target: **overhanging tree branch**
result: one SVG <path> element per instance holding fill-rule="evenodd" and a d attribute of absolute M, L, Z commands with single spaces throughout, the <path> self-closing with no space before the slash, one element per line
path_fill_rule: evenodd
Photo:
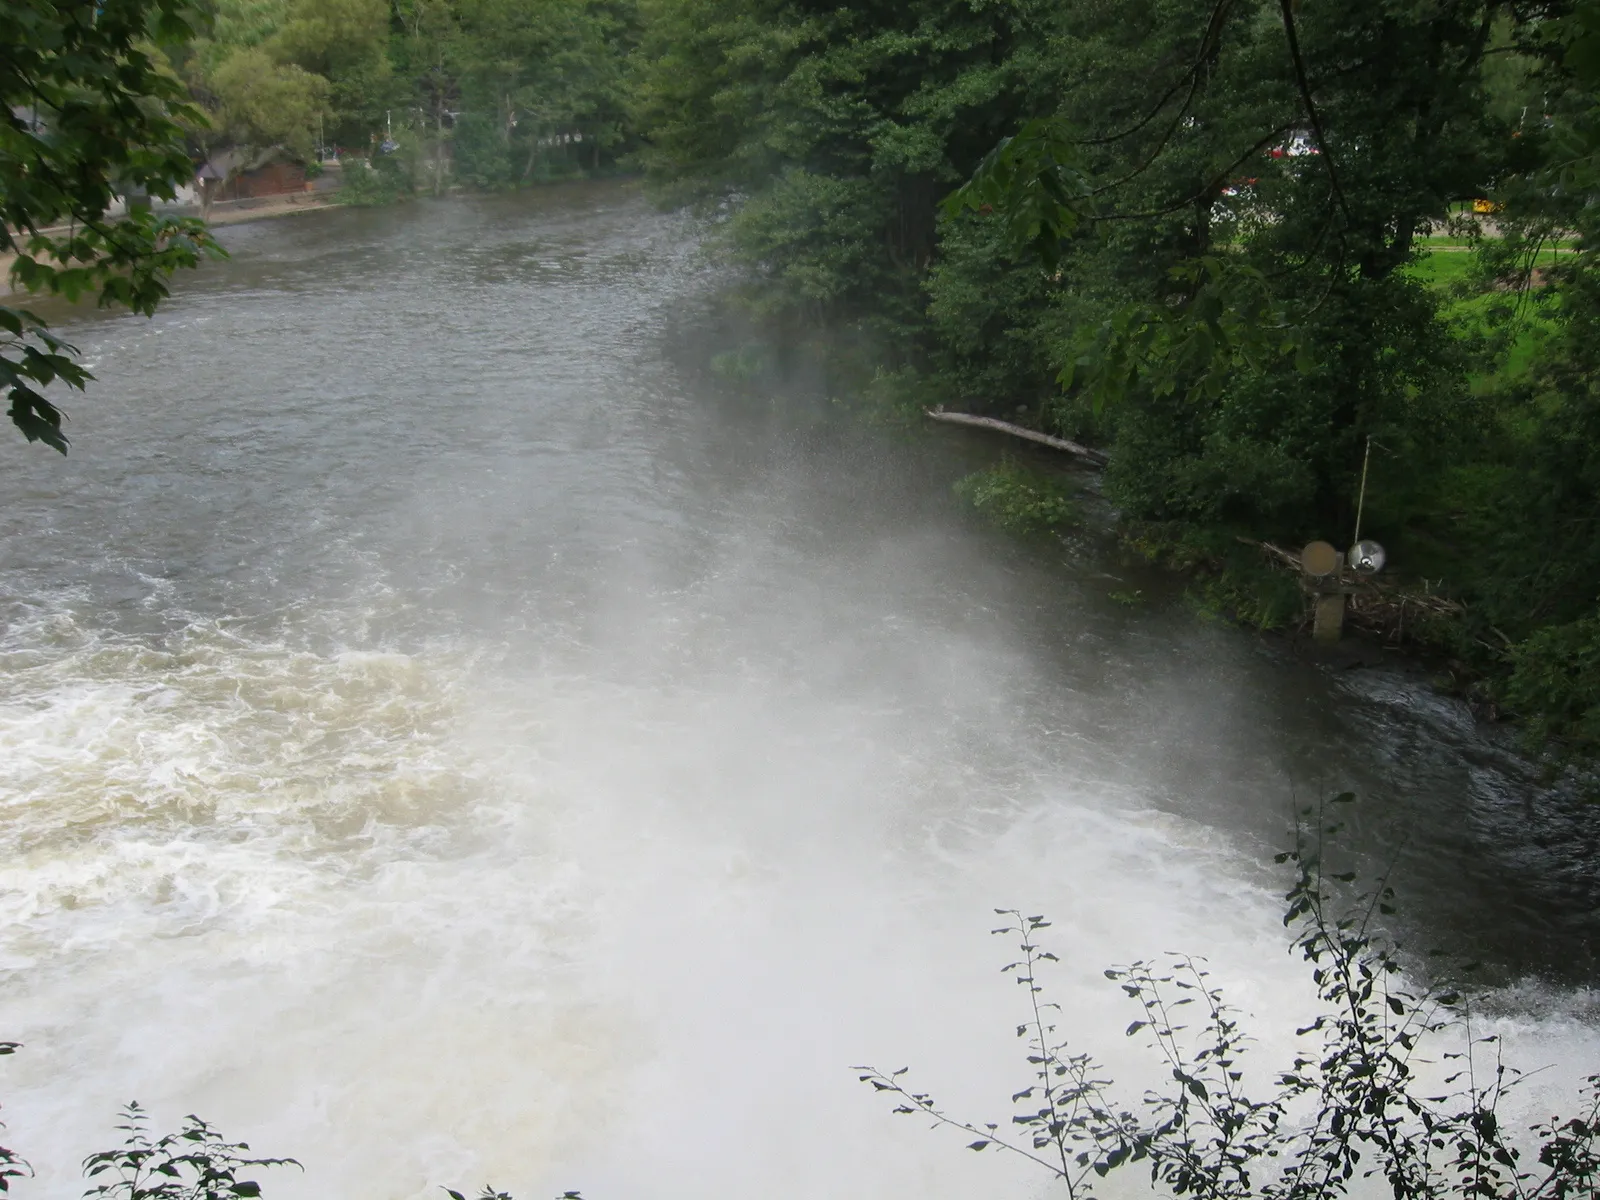
<path fill-rule="evenodd" d="M 1303 58 L 1300 48 L 1293 13 L 1293 0 L 1279 0 L 1281 16 L 1298 89 L 1320 154 L 1324 161 L 1335 198 L 1347 224 L 1354 224 L 1339 180 L 1333 153 L 1327 141 L 1319 113 L 1310 88 Z"/>

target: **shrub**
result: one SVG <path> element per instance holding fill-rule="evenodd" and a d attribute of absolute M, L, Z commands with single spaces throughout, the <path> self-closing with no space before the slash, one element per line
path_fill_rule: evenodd
<path fill-rule="evenodd" d="M 228 1143 L 200 1117 L 188 1115 L 180 1132 L 149 1140 L 147 1113 L 135 1102 L 123 1108 L 123 1123 L 117 1127 L 127 1135 L 121 1148 L 90 1155 L 84 1162 L 84 1175 L 91 1180 L 102 1180 L 86 1192 L 85 1197 L 104 1197 L 110 1200 L 231 1200 L 262 1195 L 259 1183 L 238 1176 L 250 1168 L 300 1164 L 291 1158 L 250 1158 L 247 1143 Z"/>
<path fill-rule="evenodd" d="M 365 160 L 352 158 L 345 160 L 343 168 L 343 184 L 335 195 L 337 203 L 353 206 L 379 206 L 393 204 L 400 199 L 406 190 L 397 168 L 391 168 L 387 159 L 379 159 L 376 167 Z"/>
<path fill-rule="evenodd" d="M 1515 711 L 1529 721 L 1530 732 L 1537 738 L 1556 736 L 1591 752 L 1600 746 L 1600 612 L 1566 624 L 1544 627 L 1511 649 L 1512 672 L 1506 686 L 1506 698 Z"/>
<path fill-rule="evenodd" d="M 1058 480 L 1010 462 L 967 475 L 955 484 L 956 495 L 974 510 L 1009 532 L 1020 534 L 1046 533 L 1077 524 L 1078 512 L 1067 488 Z"/>

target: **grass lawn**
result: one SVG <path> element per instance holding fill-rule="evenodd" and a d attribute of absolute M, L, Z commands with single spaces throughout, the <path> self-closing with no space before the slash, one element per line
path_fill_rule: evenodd
<path fill-rule="evenodd" d="M 1427 250 L 1405 269 L 1410 276 L 1449 296 L 1441 314 L 1445 321 L 1463 337 L 1482 337 L 1497 332 L 1509 336 L 1501 345 L 1494 367 L 1474 380 L 1475 389 L 1487 388 L 1524 375 L 1537 361 L 1545 344 L 1554 331 L 1555 296 L 1537 291 L 1522 292 L 1494 287 L 1479 277 L 1478 256 L 1456 249 Z M 1540 252 L 1537 266 L 1554 264 L 1564 251 L 1550 249 Z"/>
<path fill-rule="evenodd" d="M 1405 269 L 1409 275 L 1431 286 L 1443 288 L 1468 282 L 1477 266 L 1476 258 L 1471 253 L 1449 250 L 1444 251 L 1429 249 Z"/>

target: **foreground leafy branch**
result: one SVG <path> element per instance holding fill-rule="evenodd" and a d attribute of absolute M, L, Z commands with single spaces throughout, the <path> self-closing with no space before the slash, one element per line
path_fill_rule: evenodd
<path fill-rule="evenodd" d="M 148 1131 L 148 1115 L 136 1101 L 125 1106 L 118 1129 L 127 1135 L 121 1148 L 90 1155 L 83 1164 L 86 1178 L 100 1181 L 85 1192 L 85 1197 L 103 1197 L 109 1200 L 230 1200 L 235 1197 L 259 1197 L 262 1193 L 257 1181 L 239 1178 L 241 1172 L 253 1168 L 300 1164 L 292 1158 L 251 1158 L 248 1143 L 229 1143 L 209 1124 L 191 1113 L 180 1131 L 151 1141 Z"/>
<path fill-rule="evenodd" d="M 255 1156 L 248 1143 L 227 1141 L 212 1125 L 196 1115 L 188 1115 L 179 1131 L 151 1139 L 148 1113 L 135 1101 L 124 1106 L 117 1129 L 125 1135 L 120 1147 L 91 1154 L 83 1161 L 83 1174 L 92 1184 L 83 1194 L 86 1200 L 243 1200 L 263 1195 L 261 1184 L 246 1175 L 260 1168 L 303 1165 L 295 1158 Z M 0 1146 L 0 1194 L 9 1194 L 11 1180 L 33 1176 L 30 1164 L 14 1152 Z M 486 1185 L 473 1200 L 513 1200 L 509 1194 Z M 16 1043 L 0 1042 L 0 1055 L 10 1055 L 21 1047 Z M 452 1200 L 469 1200 L 464 1194 L 451 1188 L 441 1188 Z M 556 1200 L 583 1200 L 579 1192 L 568 1190 Z"/>
<path fill-rule="evenodd" d="M 1010 1129 L 961 1119 L 906 1082 L 907 1072 L 857 1067 L 861 1081 L 897 1099 L 896 1113 L 922 1116 L 971 1136 L 970 1150 L 994 1148 L 1026 1158 L 1061 1180 L 1071 1200 L 1089 1200 L 1098 1181 L 1129 1164 L 1141 1163 L 1161 1193 L 1219 1200 L 1328 1200 L 1346 1195 L 1357 1179 L 1382 1179 L 1397 1200 L 1568 1200 L 1600 1194 L 1600 1074 L 1588 1078 L 1577 1116 L 1534 1123 L 1522 1137 L 1506 1129 L 1498 1110 L 1523 1075 L 1503 1060 L 1496 1036 L 1474 1033 L 1468 1000 L 1451 988 L 1410 983 L 1402 968 L 1401 949 L 1379 929 L 1378 918 L 1393 913 L 1393 892 L 1386 884 L 1342 902 L 1340 897 L 1356 875 L 1326 870 L 1321 846 L 1339 830 L 1321 808 L 1304 812 L 1294 848 L 1277 859 L 1296 868 L 1284 922 L 1295 931 L 1293 947 L 1309 966 L 1323 1013 L 1296 1034 L 1305 1041 L 1290 1065 L 1263 1078 L 1246 1070 L 1251 1040 L 1201 959 L 1178 955 L 1105 971 L 1141 1010 L 1126 1032 L 1146 1039 L 1172 1082 L 1146 1092 L 1136 1112 L 1113 1098 L 1102 1067 L 1056 1032 L 1061 1009 L 1044 998 L 1038 968 L 1057 959 L 1036 940 L 1049 921 L 1014 910 L 996 910 L 1009 921 L 993 933 L 1019 937 L 1021 957 L 1005 967 L 1028 992 L 1017 1033 L 1026 1043 L 1031 1082 L 1014 1095 Z M 1416 1068 L 1424 1062 L 1446 1067 L 1441 1094 L 1431 1094 Z"/>
<path fill-rule="evenodd" d="M 9 0 L 0 9 L 0 256 L 15 255 L 9 271 L 23 289 L 79 299 L 93 294 L 101 306 L 119 305 L 149 316 L 167 295 L 170 275 L 221 251 L 200 220 L 155 215 L 141 197 L 171 198 L 193 175 L 183 126 L 206 123 L 155 47 L 188 41 L 200 12 L 185 0 Z M 92 376 L 72 361 L 73 348 L 49 334 L 43 321 L 24 309 L 0 307 L 0 390 L 9 400 L 8 416 L 25 437 L 67 452 L 62 412 L 41 390 L 58 381 L 81 390 Z"/>
<path fill-rule="evenodd" d="M 8 1148 L 0 1146 L 0 1194 L 9 1193 L 11 1181 L 15 1179 L 29 1177 L 32 1173 L 30 1165 L 20 1156 Z M 0 1055 L 10 1055 L 20 1048 L 19 1043 L 7 1042 L 0 1042 Z"/>

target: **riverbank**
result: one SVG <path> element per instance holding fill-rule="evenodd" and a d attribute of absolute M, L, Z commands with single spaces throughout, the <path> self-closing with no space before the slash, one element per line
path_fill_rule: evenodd
<path fill-rule="evenodd" d="M 1484 721 L 1514 720 L 1528 747 L 1567 760 L 1600 756 L 1600 619 L 1570 607 L 1591 556 L 1572 520 L 1537 523 L 1540 512 L 1567 513 L 1588 485 L 1579 420 L 1570 430 L 1550 421 L 1552 406 L 1576 403 L 1549 372 L 1567 337 L 1551 249 L 1510 264 L 1495 246 L 1480 255 L 1440 246 L 1407 265 L 1393 287 L 1411 303 L 1436 363 L 1427 374 L 1385 383 L 1400 399 L 1375 424 L 1367 455 L 1360 441 L 1334 456 L 1327 446 L 1351 440 L 1349 415 L 1327 405 L 1296 418 L 1287 394 L 1242 371 L 1234 393 L 1215 398 L 1140 393 L 1110 406 L 1062 390 L 1044 368 L 1054 335 L 1044 313 L 1084 303 L 1073 297 L 1016 301 L 1012 335 L 1000 335 L 1001 318 L 970 292 L 931 304 L 936 343 L 911 364 L 888 366 L 881 337 L 852 344 L 848 325 L 831 339 L 809 334 L 792 346 L 780 329 L 751 329 L 723 373 L 765 389 L 779 382 L 798 353 L 837 407 L 875 423 L 922 427 L 936 420 L 1027 428 L 1026 436 L 1104 470 L 1104 488 L 1128 551 L 1185 577 L 1198 609 L 1256 630 L 1293 633 L 1309 625 L 1308 598 L 1297 570 L 1260 547 L 1268 543 L 1291 554 L 1307 541 L 1348 539 L 1355 524 L 1387 548 L 1389 564 L 1375 590 L 1350 612 L 1346 631 L 1420 664 L 1444 693 L 1463 700 Z M 1057 465 L 1025 442 L 990 442 L 999 468 L 967 492 L 997 517 L 1038 514 L 1039 488 L 1004 463 L 1019 459 L 1048 484 Z M 1522 550 L 1541 527 L 1548 564 Z M 1320 472 L 1334 479 L 1324 503 L 1309 499 Z M 739 299 L 755 310 L 768 299 L 764 281 Z M 985 448 L 988 434 L 957 435 Z M 1326 373 L 1310 364 L 1307 388 Z"/>
<path fill-rule="evenodd" d="M 205 220 L 209 227 L 221 227 L 329 210 L 340 206 L 332 197 L 337 192 L 326 190 L 317 192 L 293 193 L 242 200 L 215 202 Z M 18 256 L 13 254 L 0 254 L 0 296 L 21 296 L 27 294 L 25 290 L 18 290 L 13 283 L 12 269 Z M 199 210 L 192 208 L 171 209 L 172 215 L 199 216 Z"/>
<path fill-rule="evenodd" d="M 257 199 L 214 203 L 207 218 L 207 224 L 214 227 L 264 220 L 331 209 L 340 206 L 337 200 L 332 198 L 337 193 L 323 192 L 301 194 L 288 194 Z"/>
<path fill-rule="evenodd" d="M 991 419 L 932 411 L 927 416 L 947 424 L 965 424 L 1028 440 L 1020 446 L 997 442 L 998 463 L 956 481 L 955 494 L 1002 532 L 1071 538 L 1088 526 L 1112 541 L 1129 560 L 1158 569 L 1180 583 L 1192 607 L 1204 617 L 1227 622 L 1257 635 L 1287 638 L 1316 658 L 1344 667 L 1387 665 L 1402 667 L 1440 693 L 1465 703 L 1475 719 L 1494 725 L 1520 725 L 1496 686 L 1505 673 L 1506 643 L 1488 639 L 1466 604 L 1438 590 L 1443 581 L 1400 571 L 1351 581 L 1342 639 L 1328 645 L 1311 639 L 1316 596 L 1300 568 L 1298 549 L 1264 541 L 1239 526 L 1133 520 L 1104 504 L 1053 503 L 1051 498 L 1097 491 L 1106 456 L 1098 450 Z M 1120 601 L 1134 607 L 1144 603 L 1139 593 L 1123 593 Z M 1063 454 L 1053 455 L 1030 444 L 1036 442 Z M 966 436 L 979 446 L 990 435 Z"/>

